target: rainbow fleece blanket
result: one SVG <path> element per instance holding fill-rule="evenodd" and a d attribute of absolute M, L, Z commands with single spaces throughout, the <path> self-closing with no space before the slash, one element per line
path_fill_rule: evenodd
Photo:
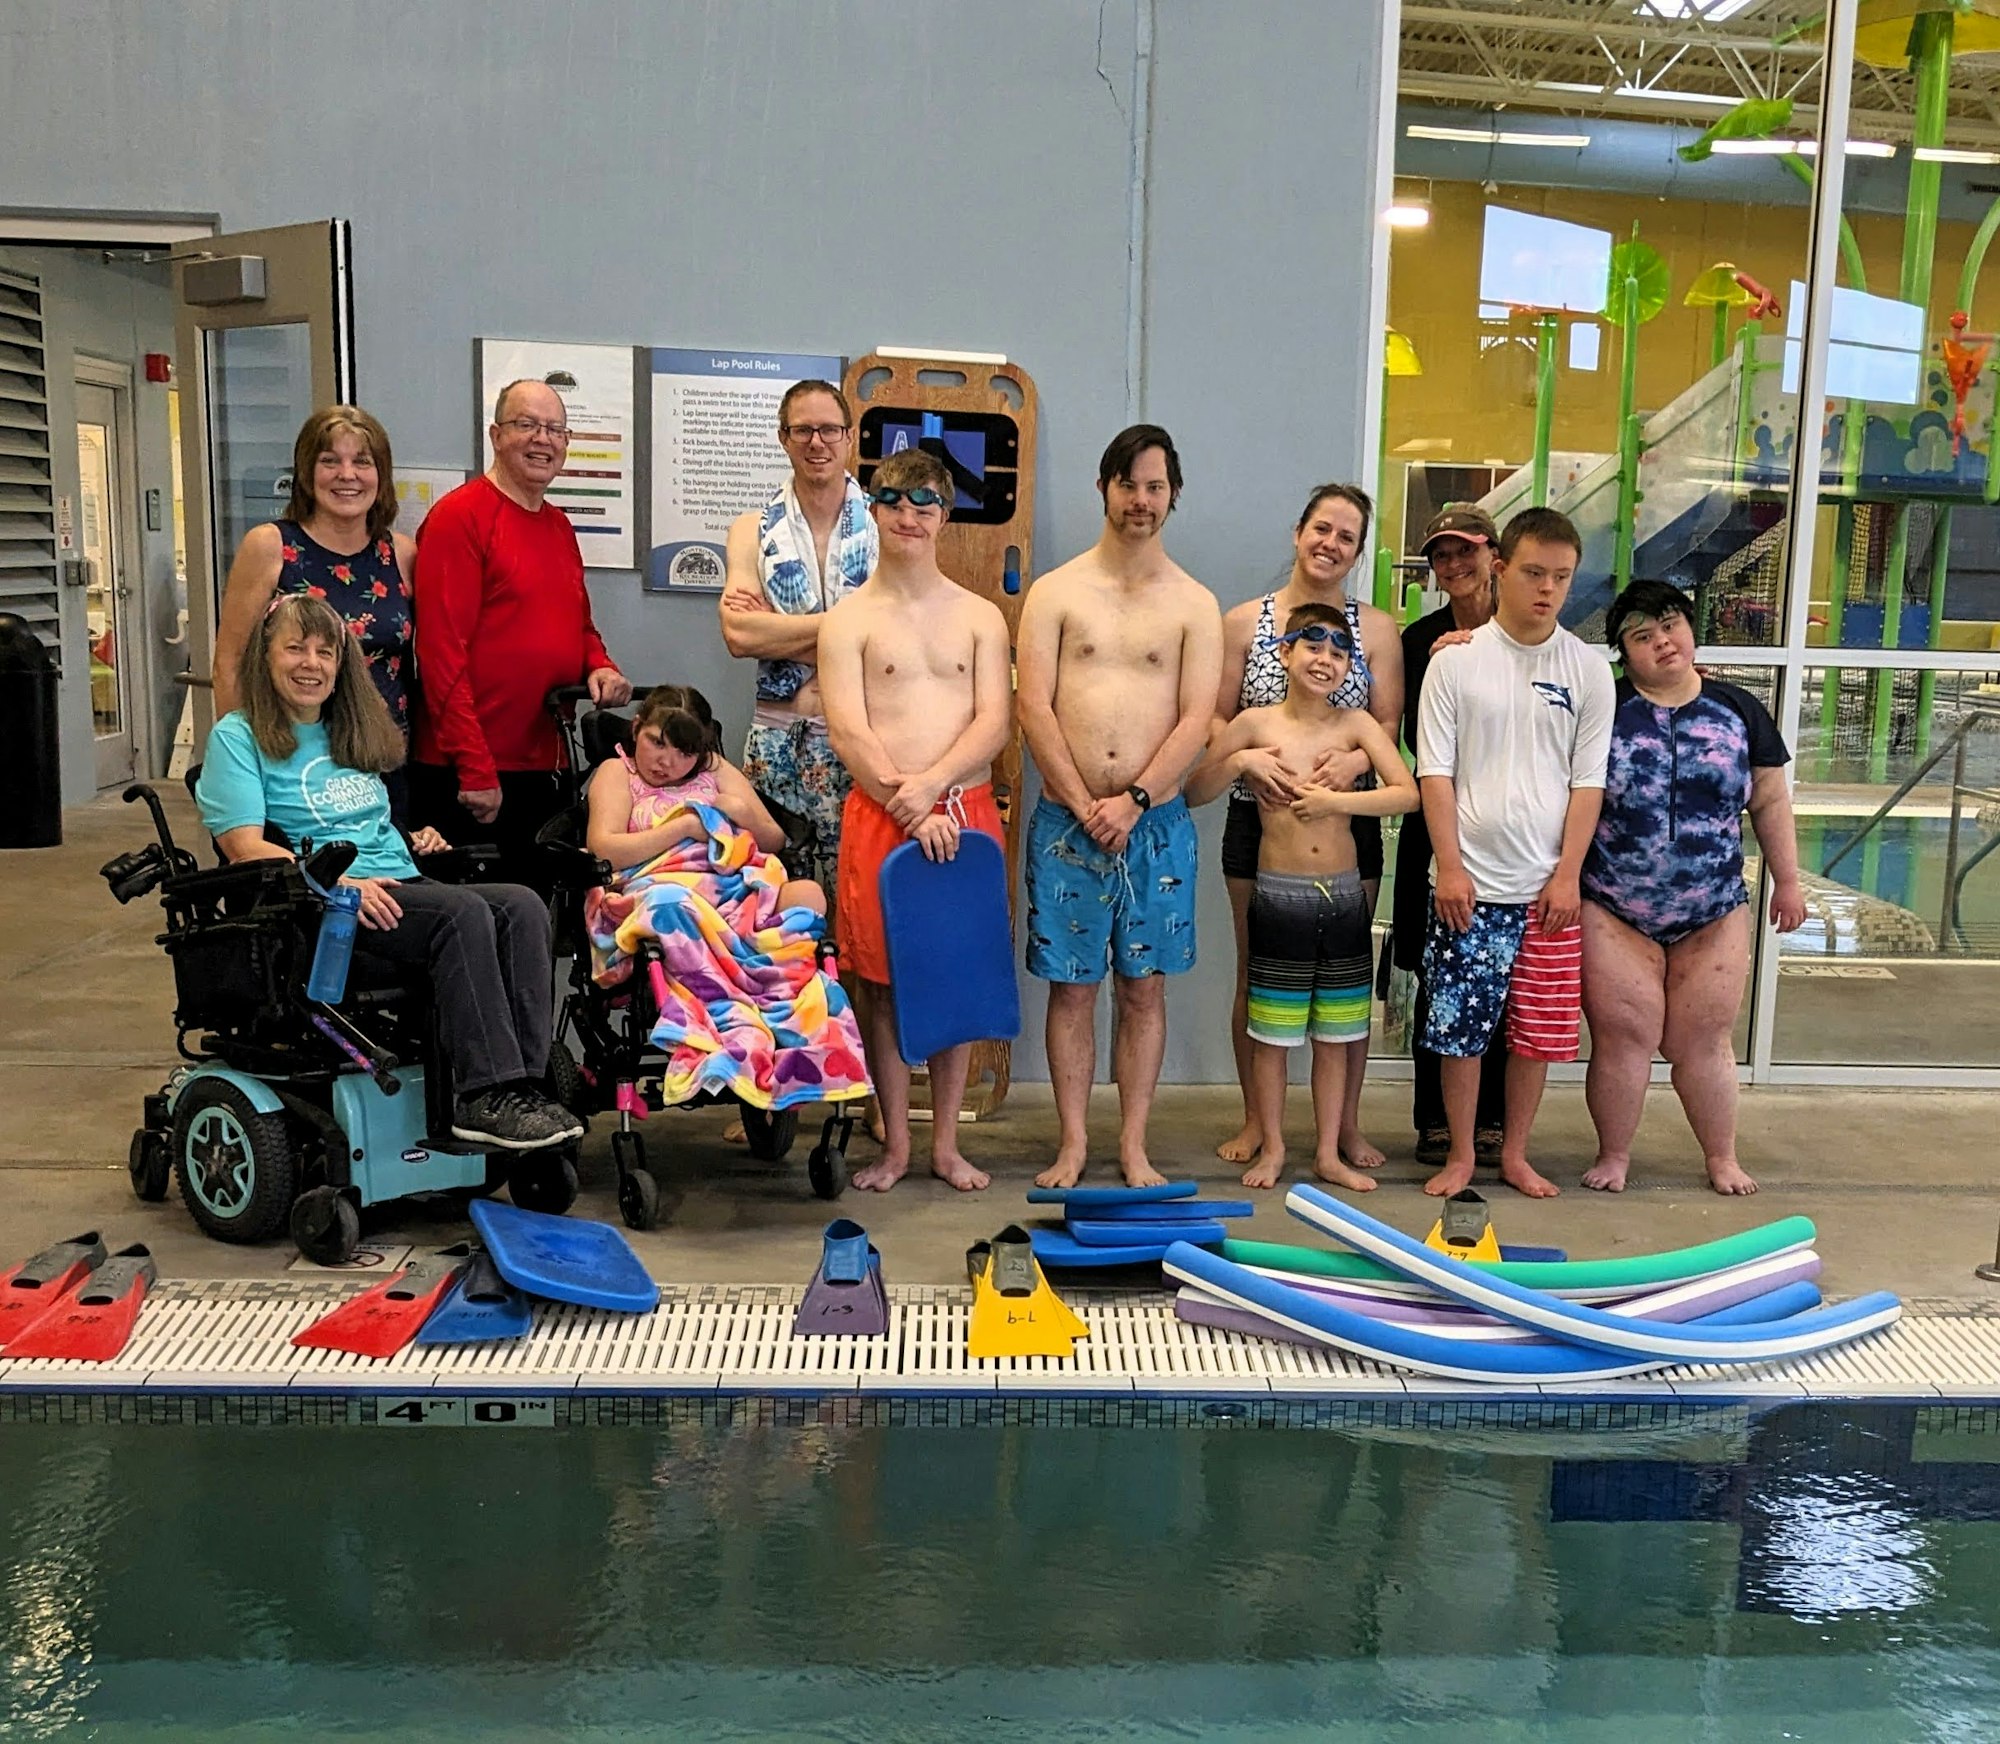
<path fill-rule="evenodd" d="M 596 982 L 609 987 L 628 979 L 643 943 L 656 942 L 660 961 L 647 963 L 660 1013 L 649 1039 L 668 1057 L 662 1101 L 677 1105 L 703 1093 L 730 1094 L 757 1109 L 780 1110 L 805 1103 L 851 1101 L 871 1093 L 858 1030 L 847 995 L 816 963 L 824 919 L 803 907 L 780 910 L 777 896 L 786 876 L 777 858 L 760 853 L 751 835 L 709 805 L 685 804 L 659 820 L 691 812 L 704 824 L 706 839 L 682 842 L 591 895 L 586 908 Z"/>

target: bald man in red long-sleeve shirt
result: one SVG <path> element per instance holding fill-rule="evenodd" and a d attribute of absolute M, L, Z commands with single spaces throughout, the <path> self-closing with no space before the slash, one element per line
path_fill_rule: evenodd
<path fill-rule="evenodd" d="M 489 472 L 448 493 L 433 506 L 419 531 L 415 586 L 417 664 L 425 703 L 416 727 L 410 785 L 413 814 L 454 842 L 491 841 L 500 846 L 512 876 L 541 889 L 533 849 L 535 835 L 561 804 L 562 741 L 544 703 L 550 689 L 585 682 L 594 701 L 614 707 L 630 699 L 631 687 L 613 663 L 592 621 L 579 546 L 567 515 L 543 499 L 566 458 L 568 438 L 563 402 L 542 382 L 518 381 L 500 391 L 491 431 L 495 459 Z"/>

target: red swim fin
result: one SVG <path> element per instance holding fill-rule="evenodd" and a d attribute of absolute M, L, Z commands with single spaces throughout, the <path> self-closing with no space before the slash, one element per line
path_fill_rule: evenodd
<path fill-rule="evenodd" d="M 344 1302 L 294 1336 L 290 1343 L 301 1348 L 334 1350 L 375 1358 L 391 1357 L 412 1340 L 468 1261 L 461 1255 L 430 1255 L 413 1261 L 403 1270 Z"/>
<path fill-rule="evenodd" d="M 140 1243 L 121 1250 L 85 1276 L 48 1311 L 8 1343 L 7 1358 L 46 1358 L 102 1362 L 114 1359 L 126 1348 L 148 1291 L 158 1275 L 148 1249 Z"/>
<path fill-rule="evenodd" d="M 49 1311 L 64 1294 L 105 1261 L 106 1250 L 97 1232 L 91 1231 L 43 1250 L 17 1267 L 0 1274 L 0 1351 Z"/>

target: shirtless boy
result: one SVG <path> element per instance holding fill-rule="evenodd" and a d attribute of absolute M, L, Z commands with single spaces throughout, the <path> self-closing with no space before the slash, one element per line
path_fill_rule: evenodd
<path fill-rule="evenodd" d="M 913 448 L 884 459 L 873 475 L 870 512 L 880 535 L 880 562 L 866 587 L 843 598 L 824 618 L 817 645 L 819 680 L 832 747 L 854 780 L 844 806 L 837 888 L 838 932 L 843 963 L 867 984 L 865 1045 L 884 1123 L 883 1157 L 852 1178 L 858 1188 L 886 1191 L 906 1173 L 910 1159 L 910 1070 L 899 1054 L 879 891 L 879 872 L 888 852 L 912 838 L 934 862 L 955 858 L 961 829 L 974 827 L 1000 840 L 1002 826 L 991 788 L 991 763 L 1010 733 L 1009 650 L 1005 621 L 994 606 L 951 581 L 936 565 L 936 542 L 955 492 L 949 472 L 937 457 Z M 930 1059 L 932 1172 L 960 1190 L 984 1189 L 990 1177 L 967 1162 L 958 1150 L 958 1116 L 969 1068 L 970 1046 L 962 1044 Z"/>
<path fill-rule="evenodd" d="M 1342 1161 L 1339 1144 L 1349 1042 L 1367 1037 L 1371 1021 L 1372 963 L 1370 920 L 1350 818 L 1408 813 L 1420 803 L 1417 785 L 1387 732 L 1366 710 L 1332 703 L 1350 668 L 1354 641 L 1342 610 L 1310 602 L 1291 609 L 1278 640 L 1288 683 L 1284 702 L 1242 711 L 1229 721 L 1188 783 L 1188 801 L 1203 804 L 1229 789 L 1251 763 L 1272 758 L 1300 785 L 1290 803 L 1260 801 L 1262 827 L 1255 885 L 1248 909 L 1249 1033 L 1253 1047 L 1252 1082 L 1262 1145 L 1242 1184 L 1263 1189 L 1278 1184 L 1286 1157 L 1282 1128 L 1288 1050 L 1312 1038 L 1317 1177 L 1353 1191 L 1373 1190 L 1376 1181 Z M 1365 751 L 1379 784 L 1362 792 L 1337 790 L 1310 780 L 1330 753 Z"/>
<path fill-rule="evenodd" d="M 1075 1185 L 1086 1165 L 1088 1104 L 1095 1063 L 1095 1001 L 1109 966 L 1115 985 L 1114 1070 L 1120 1101 L 1119 1162 L 1128 1186 L 1162 1182 L 1147 1153 L 1147 1125 L 1165 1050 L 1165 976 L 1186 972 L 1194 963 L 1196 832 L 1179 788 L 1204 746 L 1222 661 L 1221 618 L 1215 597 L 1166 556 L 1159 536 L 1183 484 L 1179 458 L 1166 429 L 1138 424 L 1115 436 L 1099 462 L 1105 526 L 1095 547 L 1035 582 L 1021 616 L 1017 649 L 1019 717 L 1042 780 L 1043 794 L 1030 820 L 1026 883 L 1029 911 L 1028 969 L 1049 984 L 1045 1041 L 1060 1124 L 1058 1154 L 1037 1185 Z"/>

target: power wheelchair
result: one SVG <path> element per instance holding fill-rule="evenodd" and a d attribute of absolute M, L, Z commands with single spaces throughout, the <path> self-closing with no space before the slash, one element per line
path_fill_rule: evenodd
<path fill-rule="evenodd" d="M 133 1189 L 142 1201 L 161 1202 L 174 1181 L 195 1223 L 216 1240 L 256 1244 L 288 1228 L 301 1253 L 321 1264 L 341 1264 L 359 1245 L 361 1209 L 419 1193 L 483 1196 L 504 1187 L 525 1208 L 562 1214 L 577 1197 L 576 1145 L 489 1155 L 451 1135 L 454 1095 L 426 984 L 357 951 L 339 1004 L 314 1000 L 307 991 L 325 899 L 356 853 L 350 842 L 302 843 L 297 859 L 261 859 L 205 868 L 176 842 L 155 789 L 141 782 L 124 790 L 124 801 L 148 805 L 157 840 L 109 861 L 100 871 L 121 905 L 158 890 L 167 926 L 159 938 L 175 968 L 177 1049 L 186 1062 L 146 1102 L 127 1157 Z M 453 850 L 419 860 L 424 876 L 470 882 L 488 870 L 478 850 Z"/>
<path fill-rule="evenodd" d="M 568 987 L 562 998 L 551 1056 L 549 1094 L 580 1118 L 615 1111 L 618 1125 L 612 1136 L 621 1217 L 632 1229 L 653 1229 L 659 1218 L 659 1186 L 648 1165 L 645 1139 L 633 1124 L 666 1107 L 697 1108 L 730 1101 L 740 1108 L 749 1152 L 759 1162 L 781 1162 L 792 1152 L 801 1119 L 797 1107 L 775 1112 L 707 1094 L 670 1106 L 660 1100 L 662 1057 L 648 1039 L 659 1015 L 647 963 L 658 960 L 657 946 L 643 945 L 631 977 L 617 987 L 600 987 L 594 980 L 584 905 L 590 891 L 612 881 L 614 868 L 587 851 L 587 783 L 598 765 L 632 746 L 630 716 L 591 705 L 585 687 L 552 690 L 547 701 L 567 744 L 570 784 L 566 805 L 537 835 L 556 894 L 553 903 L 556 950 L 569 956 Z M 807 1174 L 814 1195 L 830 1201 L 846 1187 L 845 1157 L 856 1119 L 850 1104 L 833 1105 L 808 1156 Z M 807 863 L 799 850 L 810 837 L 810 824 L 766 797 L 759 796 L 788 836 L 779 856 L 793 872 Z M 838 976 L 834 948 L 823 940 L 818 956 L 823 973 Z"/>

